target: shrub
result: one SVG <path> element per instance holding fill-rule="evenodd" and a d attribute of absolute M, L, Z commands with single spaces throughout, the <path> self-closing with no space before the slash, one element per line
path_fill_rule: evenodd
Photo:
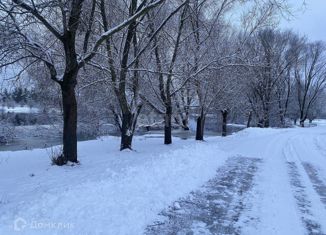
<path fill-rule="evenodd" d="M 68 163 L 67 162 L 67 161 L 64 156 L 62 152 L 62 148 L 52 148 L 54 147 L 50 148 L 50 153 L 49 153 L 52 166 L 53 165 L 62 166 Z"/>

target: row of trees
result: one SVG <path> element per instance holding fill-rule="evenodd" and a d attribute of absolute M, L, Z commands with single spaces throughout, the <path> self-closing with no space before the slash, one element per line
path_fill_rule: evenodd
<path fill-rule="evenodd" d="M 255 114 L 259 126 L 268 128 L 271 124 L 271 113 L 278 113 L 278 117 L 273 124 L 284 128 L 286 117 L 292 118 L 295 122 L 298 118 L 302 127 L 304 124 L 305 120 L 315 113 L 319 107 L 318 106 L 317 98 L 321 96 L 326 84 L 325 55 L 325 46 L 323 42 L 309 42 L 305 39 L 291 32 L 281 32 L 276 30 L 266 29 L 256 34 L 249 43 L 249 52 L 253 54 L 248 56 L 255 59 L 259 65 L 253 66 L 248 72 L 252 79 L 247 79 L 247 83 L 248 89 L 246 89 L 251 111 Z"/>
<path fill-rule="evenodd" d="M 11 91 L 5 88 L 0 96 L 0 98 L 3 106 L 4 105 L 10 103 L 14 103 L 22 105 L 23 104 L 27 104 L 27 100 L 28 102 L 30 100 L 35 101 L 37 97 L 36 96 L 34 93 L 26 88 L 18 87 L 16 87 Z"/>
<path fill-rule="evenodd" d="M 19 63 L 22 72 L 26 71 L 34 81 L 34 86 L 47 90 L 48 96 L 57 97 L 57 92 L 61 92 L 64 128 L 63 133 L 63 155 L 66 161 L 77 162 L 77 143 L 76 132 L 78 110 L 84 118 L 111 114 L 121 132 L 121 149 L 131 149 L 133 136 L 136 128 L 139 115 L 146 110 L 150 109 L 163 116 L 164 124 L 164 144 L 172 143 L 172 122 L 187 130 L 191 114 L 197 116 L 196 140 L 203 140 L 206 115 L 219 112 L 223 118 L 223 134 L 226 135 L 226 121 L 230 113 L 248 117 L 248 127 L 254 121 L 263 128 L 272 125 L 285 126 L 287 117 L 299 118 L 302 125 L 317 103 L 325 84 L 325 70 L 324 45 L 320 42 L 312 43 L 291 32 L 281 32 L 270 28 L 275 25 L 275 19 L 288 11 L 286 1 L 268 0 L 261 1 L 249 0 L 245 1 L 237 0 L 145 0 L 141 1 L 133 0 L 124 1 L 114 0 L 70 0 L 34 1 L 7 0 L 0 2 L 0 52 L 0 67 Z"/>

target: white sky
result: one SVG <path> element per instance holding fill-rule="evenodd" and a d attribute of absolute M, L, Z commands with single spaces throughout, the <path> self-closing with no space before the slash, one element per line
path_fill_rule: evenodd
<path fill-rule="evenodd" d="M 293 9 L 294 18 L 293 16 L 290 21 L 285 20 L 285 19 L 281 21 L 281 27 L 284 29 L 293 29 L 293 31 L 305 35 L 311 40 L 321 40 L 326 41 L 326 0 L 305 0 L 305 6 L 303 6 L 303 0 L 289 0 L 289 1 Z"/>

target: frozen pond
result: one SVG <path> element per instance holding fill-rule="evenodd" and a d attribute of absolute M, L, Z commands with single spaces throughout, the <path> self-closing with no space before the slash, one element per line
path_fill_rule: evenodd
<path fill-rule="evenodd" d="M 51 125 L 43 125 L 41 126 L 19 126 L 15 128 L 15 136 L 12 142 L 5 144 L 0 145 L 0 151 L 15 151 L 32 149 L 39 148 L 45 148 L 61 144 L 62 142 L 61 131 L 60 133 L 61 128 L 57 126 Z M 145 138 L 162 138 L 163 140 L 164 135 L 163 131 L 159 130 L 153 131 L 137 131 L 135 135 L 141 136 L 145 136 Z M 184 139 L 188 139 L 195 138 L 195 131 L 173 130 L 172 135 L 179 138 Z M 229 125 L 228 128 L 228 134 L 232 134 L 245 128 L 243 126 Z M 205 131 L 204 136 L 220 136 L 222 132 L 216 131 Z M 91 137 L 79 136 L 78 140 L 81 141 L 96 139 L 96 137 Z M 110 133 L 110 135 L 119 136 L 119 133 Z"/>

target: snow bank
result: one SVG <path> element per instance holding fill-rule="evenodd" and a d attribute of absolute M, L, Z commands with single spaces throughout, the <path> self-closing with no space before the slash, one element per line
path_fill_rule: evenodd
<path fill-rule="evenodd" d="M 215 175 L 217 167 L 224 163 L 227 155 L 218 150 L 216 143 L 217 138 L 212 138 L 207 142 L 200 143 L 192 140 L 184 141 L 176 138 L 174 146 L 163 146 L 162 139 L 138 137 L 135 141 L 135 147 L 137 151 L 117 152 L 118 139 L 111 137 L 100 140 L 79 143 L 81 165 L 60 167 L 50 166 L 46 150 L 23 151 L 19 152 L 1 152 L 0 157 L 0 201 L 0 209 L 3 213 L 0 217 L 0 234 L 16 234 L 16 229 L 20 230 L 20 234 L 136 234 L 142 234 L 146 226 L 157 219 L 157 214 L 175 200 L 186 195 L 192 190 L 198 188 Z"/>

